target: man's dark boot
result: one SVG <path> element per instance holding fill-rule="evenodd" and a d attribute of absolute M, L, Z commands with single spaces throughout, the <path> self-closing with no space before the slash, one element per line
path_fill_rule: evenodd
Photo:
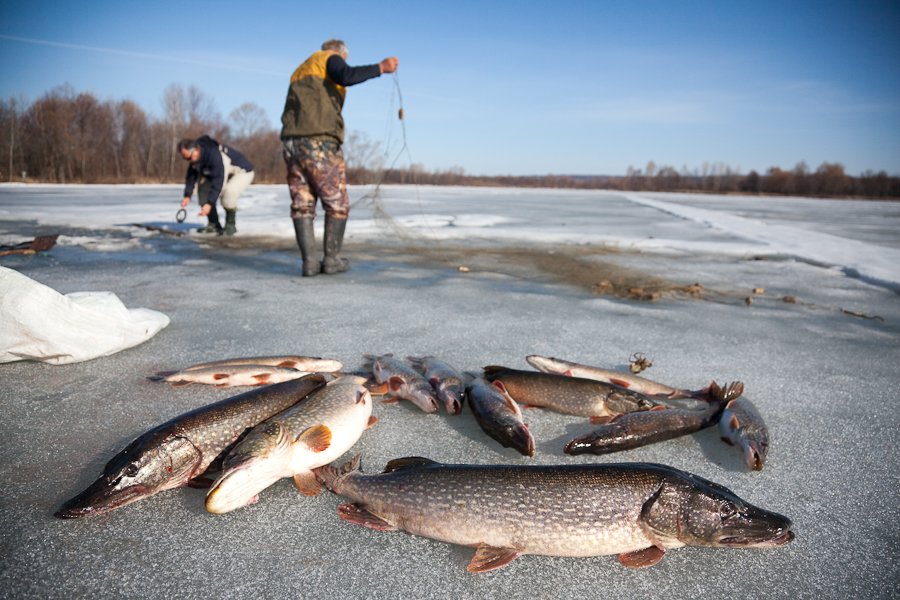
<path fill-rule="evenodd" d="M 217 210 L 213 207 L 207 218 L 209 223 L 205 226 L 197 229 L 197 233 L 214 233 L 218 235 L 222 235 L 223 229 L 219 221 Z"/>
<path fill-rule="evenodd" d="M 349 267 L 349 261 L 339 256 L 346 226 L 347 219 L 337 219 L 326 214 L 324 228 L 324 259 L 322 262 L 322 272 L 326 274 L 334 274 L 346 271 Z"/>
<path fill-rule="evenodd" d="M 229 236 L 233 235 L 237 232 L 236 225 L 236 209 L 232 210 L 226 209 L 226 222 L 224 230 L 224 234 Z"/>
<path fill-rule="evenodd" d="M 293 222 L 297 242 L 300 249 L 303 262 L 302 273 L 304 277 L 314 276 L 318 274 L 320 270 L 320 265 L 316 255 L 316 244 L 312 218 L 295 218 Z"/>

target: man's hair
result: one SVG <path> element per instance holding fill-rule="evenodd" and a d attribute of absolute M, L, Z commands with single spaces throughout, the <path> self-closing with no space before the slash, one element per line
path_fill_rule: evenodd
<path fill-rule="evenodd" d="M 338 39 L 330 39 L 322 44 L 321 49 L 334 51 L 340 54 L 346 53 L 348 52 L 346 44 L 342 40 Z"/>
<path fill-rule="evenodd" d="M 196 139 L 184 138 L 177 143 L 177 151 L 180 152 L 183 150 L 192 151 L 197 145 Z"/>

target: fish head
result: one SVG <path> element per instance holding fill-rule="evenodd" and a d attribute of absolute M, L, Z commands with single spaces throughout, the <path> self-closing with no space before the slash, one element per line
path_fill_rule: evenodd
<path fill-rule="evenodd" d="M 202 459 L 202 454 L 188 439 L 175 435 L 161 437 L 144 435 L 136 440 L 107 463 L 101 476 L 85 490 L 62 505 L 55 515 L 61 518 L 75 518 L 102 514 L 165 490 L 185 485 L 189 479 L 199 474 L 195 472 Z"/>
<path fill-rule="evenodd" d="M 213 484 L 207 494 L 206 509 L 213 514 L 223 514 L 252 503 L 257 494 L 282 477 L 290 462 L 292 439 L 286 427 L 280 421 L 264 422 L 252 430 L 242 442 L 236 446 L 225 460 L 223 466 L 223 472 Z"/>
<path fill-rule="evenodd" d="M 431 387 L 427 386 L 415 387 L 409 386 L 409 388 L 402 397 L 409 400 L 424 412 L 429 413 L 437 412 L 439 408 L 438 402 Z"/>
<path fill-rule="evenodd" d="M 740 444 L 744 457 L 746 465 L 751 469 L 756 470 L 762 470 L 768 448 L 768 442 L 765 440 L 749 438 L 741 438 Z"/>
<path fill-rule="evenodd" d="M 465 386 L 462 381 L 456 380 L 445 380 L 438 383 L 436 390 L 438 396 L 443 402 L 448 414 L 456 415 L 461 412 L 465 396 Z"/>
<path fill-rule="evenodd" d="M 744 548 L 759 548 L 780 546 L 788 543 L 794 539 L 791 520 L 783 515 L 760 508 L 745 502 L 725 487 L 695 476 L 689 476 L 686 480 L 675 483 L 666 482 L 642 510 L 642 518 L 654 533 L 664 538 L 674 539 L 688 546 Z"/>

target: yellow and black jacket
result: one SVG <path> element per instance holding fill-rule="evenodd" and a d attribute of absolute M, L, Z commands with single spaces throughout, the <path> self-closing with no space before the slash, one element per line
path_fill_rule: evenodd
<path fill-rule="evenodd" d="M 346 93 L 346 87 L 380 76 L 381 72 L 378 64 L 357 67 L 350 67 L 339 54 L 332 51 L 318 51 L 313 54 L 292 73 L 282 118 L 281 138 L 317 136 L 330 136 L 342 144 L 344 137 L 344 121 L 341 113 Z"/>

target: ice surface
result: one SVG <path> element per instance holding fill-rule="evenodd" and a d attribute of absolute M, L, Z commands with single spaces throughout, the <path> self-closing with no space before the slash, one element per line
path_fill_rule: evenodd
<path fill-rule="evenodd" d="M 111 290 L 127 305 L 145 306 L 169 315 L 171 325 L 140 347 L 78 365 L 0 364 L 4 437 L 0 441 L 2 597 L 434 597 L 797 598 L 886 597 L 896 590 L 898 556 L 897 367 L 900 362 L 900 211 L 897 203 L 548 190 L 383 187 L 378 200 L 400 228 L 375 213 L 366 188 L 355 188 L 346 246 L 352 269 L 342 276 L 301 279 L 284 186 L 253 186 L 241 200 L 234 244 L 154 233 L 129 225 L 136 222 L 185 231 L 201 223 L 193 206 L 187 224 L 175 224 L 180 186 L 0 186 L 0 244 L 60 231 L 60 246 L 40 255 L 1 257 L 0 262 L 60 291 Z M 670 464 L 726 485 L 745 500 L 792 517 L 798 538 L 790 545 L 770 550 L 675 549 L 652 569 L 626 570 L 612 556 L 581 559 L 527 556 L 494 573 L 476 576 L 464 571 L 472 550 L 400 533 L 382 533 L 351 525 L 336 517 L 337 496 L 300 497 L 287 479 L 264 491 L 258 504 L 220 517 L 205 513 L 201 490 L 172 490 L 98 518 L 64 522 L 51 516 L 60 503 L 89 484 L 113 455 L 147 428 L 233 392 L 198 387 L 170 388 L 145 377 L 193 363 L 229 357 L 286 353 L 336 357 L 355 369 L 365 353 L 433 354 L 466 371 L 497 363 L 527 369 L 524 357 L 535 352 L 619 369 L 639 350 L 653 359 L 647 377 L 689 388 L 740 378 L 769 425 L 772 444 L 764 471 L 747 472 L 737 451 L 720 443 L 716 429 L 607 457 L 565 456 L 562 444 L 592 427 L 582 419 L 538 410 L 525 411 L 538 448 L 532 460 L 500 446 L 482 432 L 467 409 L 457 417 L 424 414 L 408 404 L 376 406 L 379 423 L 357 443 L 365 471 L 378 471 L 391 459 L 415 454 L 446 462 L 539 463 L 650 461 Z M 541 254 L 605 250 L 585 257 L 714 291 L 703 301 L 668 296 L 651 303 L 600 296 L 522 266 L 490 265 L 493 249 L 514 247 Z M 461 251 L 482 266 L 463 273 L 439 257 Z"/>

